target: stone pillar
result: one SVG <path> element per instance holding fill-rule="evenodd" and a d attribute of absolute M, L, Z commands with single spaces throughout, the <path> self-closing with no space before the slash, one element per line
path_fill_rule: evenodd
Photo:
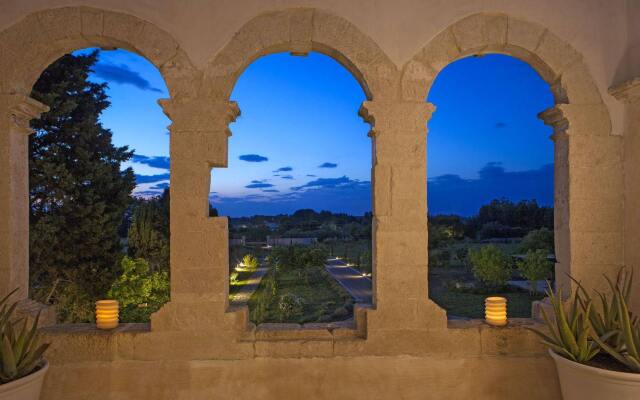
<path fill-rule="evenodd" d="M 28 299 L 29 279 L 29 236 L 28 135 L 32 133 L 29 124 L 30 120 L 38 117 L 49 108 L 28 96 L 17 94 L 0 95 L 0 254 L 0 298 L 15 288 L 20 288 L 13 298 L 23 300 Z"/>
<path fill-rule="evenodd" d="M 622 137 L 612 135 L 607 109 L 604 104 L 561 104 L 541 114 L 541 118 L 554 127 L 556 182 L 555 196 L 556 250 L 558 257 L 556 268 L 556 280 L 560 287 L 564 287 L 566 295 L 569 288 L 576 289 L 569 275 L 581 282 L 587 289 L 607 289 L 602 274 L 613 276 L 623 264 L 623 202 Z"/>
<path fill-rule="evenodd" d="M 433 105 L 425 102 L 390 102 L 368 101 L 361 107 L 361 116 L 374 127 L 371 134 L 373 141 L 373 207 L 374 269 L 373 274 L 375 310 L 368 319 L 368 330 L 383 329 L 428 329 L 429 325 L 441 327 L 446 321 L 444 312 L 428 299 L 428 245 L 426 179 L 426 125 L 434 109 Z"/>
<path fill-rule="evenodd" d="M 553 128 L 551 139 L 554 143 L 554 224 L 555 254 L 556 258 L 555 271 L 556 286 L 562 289 L 566 295 L 571 289 L 569 275 L 571 271 L 571 248 L 569 218 L 569 180 L 568 137 L 567 133 L 568 123 L 558 108 L 554 107 L 539 114 L 540 119 Z"/>
<path fill-rule="evenodd" d="M 636 314 L 640 314 L 640 177 L 640 78 L 635 78 L 611 89 L 610 93 L 625 104 L 624 139 L 623 157 L 624 169 L 625 208 L 624 215 L 624 249 L 625 257 L 624 261 L 627 268 L 633 268 L 635 276 L 631 307 Z"/>
<path fill-rule="evenodd" d="M 228 124 L 233 121 L 239 113 L 236 103 L 197 98 L 191 99 L 162 100 L 161 104 L 165 112 L 173 122 L 171 126 L 170 153 L 171 160 L 170 175 L 170 231 L 171 301 L 152 317 L 152 329 L 186 330 L 201 327 L 217 326 L 224 315 L 228 302 L 228 225 L 226 217 L 209 217 L 210 172 L 212 167 L 225 167 L 227 163 L 227 143 L 229 135 Z"/>

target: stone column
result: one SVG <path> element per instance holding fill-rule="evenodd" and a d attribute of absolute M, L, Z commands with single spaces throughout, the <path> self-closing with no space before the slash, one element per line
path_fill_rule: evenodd
<path fill-rule="evenodd" d="M 568 122 L 557 107 L 553 107 L 539 114 L 539 118 L 554 129 L 550 139 L 554 142 L 554 226 L 555 252 L 556 260 L 554 272 L 556 281 L 556 286 L 561 288 L 566 295 L 571 288 L 569 276 L 571 272 L 571 248 L 569 220 L 569 151 L 567 130 Z"/>
<path fill-rule="evenodd" d="M 46 106 L 27 96 L 18 94 L 0 95 L 0 256 L 0 298 L 15 288 L 20 288 L 13 298 L 23 300 L 28 298 L 29 280 L 29 202 L 28 135 L 32 133 L 29 124 L 30 120 L 37 118 L 44 112 L 48 110 Z"/>
<path fill-rule="evenodd" d="M 607 289 L 602 274 L 613 276 L 623 264 L 623 199 L 624 195 L 622 161 L 622 138 L 612 134 L 607 110 L 605 104 L 560 104 L 541 114 L 543 120 L 554 127 L 556 182 L 555 198 L 556 246 L 558 261 L 556 268 L 556 280 L 560 287 L 576 289 L 568 277 L 572 276 L 588 289 Z"/>
<path fill-rule="evenodd" d="M 170 171 L 170 230 L 171 302 L 152 317 L 152 329 L 186 330 L 201 327 L 218 326 L 224 315 L 228 302 L 228 225 L 226 217 L 208 217 L 211 168 L 227 166 L 227 143 L 229 135 L 228 124 L 233 121 L 239 113 L 236 103 L 198 98 L 161 100 L 162 108 L 172 121 L 170 145 L 171 166 Z"/>
<path fill-rule="evenodd" d="M 635 78 L 611 89 L 610 93 L 625 104 L 624 139 L 623 157 L 624 169 L 625 210 L 624 215 L 624 249 L 625 257 L 624 261 L 627 268 L 633 268 L 635 276 L 631 308 L 636 313 L 640 313 L 640 177 L 640 78 Z"/>
<path fill-rule="evenodd" d="M 441 326 L 446 320 L 444 312 L 428 299 L 428 245 L 426 179 L 426 125 L 434 109 L 433 105 L 425 102 L 390 102 L 368 101 L 361 107 L 361 116 L 374 127 L 371 134 L 373 141 L 373 207 L 374 269 L 373 273 L 375 310 L 368 319 L 368 330 L 383 329 L 425 329 L 430 324 Z"/>

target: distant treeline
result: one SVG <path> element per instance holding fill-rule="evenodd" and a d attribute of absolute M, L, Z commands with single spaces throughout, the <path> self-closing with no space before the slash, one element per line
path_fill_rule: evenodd
<path fill-rule="evenodd" d="M 289 215 L 284 214 L 273 216 L 265 216 L 259 215 L 248 217 L 230 218 L 230 228 L 232 236 L 244 236 L 248 240 L 264 240 L 269 235 L 277 235 L 291 237 L 316 237 L 321 241 L 332 238 L 341 239 L 360 239 L 371 238 L 372 213 L 368 212 L 361 216 L 357 216 L 340 213 L 333 213 L 329 211 L 323 211 L 317 212 L 311 209 L 300 209 Z"/>
<path fill-rule="evenodd" d="M 444 227 L 448 236 L 456 238 L 467 237 L 477 239 L 500 238 L 517 238 L 525 236 L 529 232 L 543 228 L 553 231 L 554 217 L 553 208 L 538 205 L 535 200 L 526 200 L 515 203 L 505 199 L 496 199 L 481 207 L 477 215 L 467 218 L 456 215 L 434 215 L 429 217 L 429 227 L 438 227 L 440 232 Z"/>

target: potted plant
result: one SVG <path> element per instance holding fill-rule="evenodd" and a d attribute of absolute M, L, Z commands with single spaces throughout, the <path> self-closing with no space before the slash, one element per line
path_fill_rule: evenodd
<path fill-rule="evenodd" d="M 37 329 L 39 317 L 30 325 L 25 317 L 22 321 L 16 318 L 14 314 L 17 306 L 17 302 L 9 305 L 8 300 L 15 290 L 0 301 L 0 400 L 35 400 L 39 399 L 42 384 L 49 365 L 43 357 L 43 355 L 49 344 L 39 344 Z"/>
<path fill-rule="evenodd" d="M 632 285 L 632 276 L 621 269 L 615 283 L 606 278 L 612 293 L 606 294 L 596 292 L 599 300 L 597 305 L 582 286 L 576 282 L 578 289 L 569 301 L 563 303 L 561 289 L 555 295 L 550 287 L 547 293 L 554 312 L 551 319 L 542 309 L 542 314 L 548 328 L 548 332 L 531 329 L 542 337 L 542 342 L 549 347 L 549 353 L 555 362 L 564 400 L 584 400 L 609 399 L 624 400 L 640 399 L 640 319 L 628 310 L 628 303 Z"/>

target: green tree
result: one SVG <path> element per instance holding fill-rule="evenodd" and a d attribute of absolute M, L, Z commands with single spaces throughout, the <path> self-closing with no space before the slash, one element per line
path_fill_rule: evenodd
<path fill-rule="evenodd" d="M 537 293 L 536 281 L 548 279 L 552 269 L 552 264 L 548 259 L 548 252 L 542 248 L 538 250 L 532 250 L 528 251 L 524 259 L 516 263 L 517 268 L 521 273 L 523 277 L 529 281 L 531 293 Z"/>
<path fill-rule="evenodd" d="M 113 299 L 118 300 L 120 304 L 120 320 L 126 322 L 148 322 L 152 313 L 156 312 L 162 305 L 169 301 L 170 295 L 169 276 L 167 271 L 155 272 L 150 271 L 149 265 L 144 259 L 132 259 L 128 257 L 123 257 L 121 265 L 122 273 L 113 284 L 107 295 Z"/>
<path fill-rule="evenodd" d="M 123 249 L 117 232 L 130 201 L 130 194 L 136 183 L 131 168 L 121 170 L 121 164 L 133 156 L 127 147 L 115 147 L 112 143 L 112 133 L 101 125 L 99 119 L 102 112 L 110 105 L 105 92 L 107 85 L 89 82 L 88 76 L 97 60 L 97 51 L 87 55 L 65 55 L 49 66 L 42 74 L 34 86 L 31 96 L 50 107 L 49 111 L 30 123 L 35 133 L 29 137 L 30 231 L 31 293 L 36 299 L 57 301 L 61 310 L 72 304 L 63 304 L 65 298 L 82 299 L 92 308 L 92 301 L 106 293 L 117 272 Z M 74 315 L 68 315 L 64 319 L 75 320 Z"/>
<path fill-rule="evenodd" d="M 511 267 L 509 257 L 499 248 L 493 245 L 482 246 L 479 250 L 469 249 L 468 258 L 472 266 L 474 275 L 478 279 L 487 287 L 498 288 L 504 286 L 511 275 Z"/>
<path fill-rule="evenodd" d="M 128 255 L 135 258 L 142 258 L 148 262 L 152 271 L 169 271 L 169 201 L 169 190 L 165 189 L 162 196 L 148 200 L 141 200 L 134 208 L 130 227 L 128 233 Z"/>

